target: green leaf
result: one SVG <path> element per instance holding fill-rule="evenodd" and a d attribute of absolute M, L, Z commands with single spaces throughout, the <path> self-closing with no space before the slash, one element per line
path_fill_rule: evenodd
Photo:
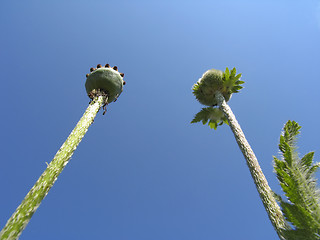
<path fill-rule="evenodd" d="M 195 116 L 191 123 L 201 122 L 205 125 L 208 122 L 209 127 L 214 129 L 216 130 L 218 125 L 219 126 L 223 124 L 228 122 L 222 111 L 218 108 L 210 107 L 206 107 L 208 108 L 202 108 L 202 110 L 198 113 Z"/>
<path fill-rule="evenodd" d="M 313 177 L 316 170 L 320 167 L 320 163 L 313 164 L 314 152 L 308 153 L 301 158 L 298 157 L 296 142 L 297 136 L 301 127 L 295 121 L 288 121 L 284 127 L 283 132 L 280 137 L 279 149 L 280 149 L 282 155 L 281 159 L 274 157 L 274 169 L 283 191 L 285 193 L 286 199 L 277 199 L 280 203 L 283 212 L 288 222 L 292 224 L 294 228 L 286 233 L 289 238 L 287 239 L 320 239 L 320 238 L 315 238 L 315 235 L 320 233 L 320 197 L 319 190 L 316 186 L 316 181 Z M 305 238 L 302 238 L 302 233 L 304 234 Z"/>
<path fill-rule="evenodd" d="M 277 175 L 277 177 L 280 183 L 283 183 L 285 178 L 289 175 L 286 172 L 287 167 L 287 163 L 274 157 L 274 168 Z"/>
<path fill-rule="evenodd" d="M 242 81 L 239 80 L 235 82 L 236 84 L 241 85 L 239 84 L 244 84 L 246 82 Z"/>
<path fill-rule="evenodd" d="M 279 148 L 280 150 L 283 154 L 284 159 L 291 167 L 292 163 L 292 153 L 290 145 L 286 142 L 286 138 L 284 136 L 280 136 L 280 141 Z"/>
<path fill-rule="evenodd" d="M 199 88 L 201 86 L 198 84 L 194 84 L 192 88 L 193 92 L 194 95 Z"/>
<path fill-rule="evenodd" d="M 236 72 L 236 68 L 234 67 L 231 71 L 231 76 L 235 76 Z"/>
<path fill-rule="evenodd" d="M 285 230 L 284 233 L 285 239 L 291 240 L 289 239 L 296 240 L 314 240 L 319 239 L 319 234 L 318 236 L 315 234 L 311 234 L 309 231 L 305 230 L 298 229 L 294 230 Z"/>
<path fill-rule="evenodd" d="M 318 169 L 320 167 L 320 163 L 317 163 L 309 167 L 306 173 L 307 178 L 310 179 L 308 178 L 312 177 L 313 173 L 314 175 L 315 173 Z"/>
<path fill-rule="evenodd" d="M 243 88 L 242 86 L 235 86 L 231 89 L 234 91 L 237 91 Z"/>
<path fill-rule="evenodd" d="M 216 122 L 209 121 L 209 123 L 208 124 L 211 129 L 214 128 L 212 129 L 216 130 L 218 125 L 217 124 Z"/>
<path fill-rule="evenodd" d="M 284 148 L 283 154 L 284 160 L 288 163 L 289 167 L 292 166 L 293 158 L 291 149 L 288 143 L 286 142 L 284 142 L 283 145 L 283 150 Z"/>
<path fill-rule="evenodd" d="M 295 145 L 295 141 L 296 137 L 300 132 L 299 129 L 300 131 L 301 126 L 298 125 L 295 121 L 291 121 L 289 120 L 286 124 L 284 128 L 284 133 L 285 141 L 291 146 Z"/>
<path fill-rule="evenodd" d="M 236 79 L 240 79 L 242 75 L 240 72 L 239 74 L 235 76 Z"/>
<path fill-rule="evenodd" d="M 290 223 L 291 222 L 298 228 L 304 229 L 308 229 L 309 228 L 308 223 L 313 221 L 312 218 L 312 216 L 306 210 L 301 207 L 297 205 L 293 205 L 289 203 L 285 202 L 282 202 L 281 205 L 282 209 L 283 207 L 284 214 L 287 219 L 290 219 Z"/>
<path fill-rule="evenodd" d="M 196 114 L 194 118 L 191 122 L 191 123 L 195 123 L 199 122 L 203 120 L 203 113 L 204 115 L 203 111 L 200 111 L 200 112 Z"/>
<path fill-rule="evenodd" d="M 301 158 L 301 162 L 303 166 L 310 167 L 312 163 L 314 155 L 314 152 L 310 152 L 308 153 Z"/>
<path fill-rule="evenodd" d="M 230 74 L 228 67 L 227 67 L 224 74 L 225 80 L 225 81 L 229 80 Z"/>

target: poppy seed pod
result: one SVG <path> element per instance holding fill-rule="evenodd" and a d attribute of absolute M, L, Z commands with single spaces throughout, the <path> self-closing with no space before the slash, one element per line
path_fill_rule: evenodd
<path fill-rule="evenodd" d="M 118 72 L 116 67 L 112 68 L 106 65 L 106 67 L 102 67 L 99 63 L 97 69 L 92 69 L 93 71 L 91 73 L 87 74 L 87 77 L 85 85 L 86 91 L 88 95 L 92 100 L 94 95 L 93 92 L 97 91 L 101 91 L 107 94 L 107 103 L 110 103 L 116 100 L 123 90 L 123 87 L 124 83 L 122 75 Z"/>

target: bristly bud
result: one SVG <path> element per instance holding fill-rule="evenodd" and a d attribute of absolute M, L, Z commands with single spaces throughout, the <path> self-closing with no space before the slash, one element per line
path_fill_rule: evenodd
<path fill-rule="evenodd" d="M 110 65 L 108 64 L 105 65 L 106 68 L 110 68 Z"/>
<path fill-rule="evenodd" d="M 113 69 L 117 71 L 118 71 L 118 67 L 116 66 L 114 66 Z"/>
<path fill-rule="evenodd" d="M 124 73 L 120 73 L 121 77 L 124 77 Z"/>
<path fill-rule="evenodd" d="M 99 64 L 98 63 L 97 68 L 101 68 L 102 66 L 103 65 Z"/>
<path fill-rule="evenodd" d="M 208 123 L 209 127 L 216 129 L 220 125 L 224 123 L 229 124 L 223 113 L 219 108 L 214 107 L 218 105 L 218 101 L 216 98 L 216 94 L 217 92 L 221 93 L 226 101 L 230 100 L 232 94 L 237 92 L 243 87 L 239 85 L 245 83 L 239 80 L 241 76 L 241 74 L 236 75 L 236 68 L 232 68 L 231 73 L 227 67 L 225 72 L 219 70 L 213 69 L 206 71 L 198 81 L 192 86 L 193 93 L 198 101 L 202 104 L 211 107 L 204 108 L 198 113 L 192 121 L 192 123 L 201 122 L 204 124 Z"/>
<path fill-rule="evenodd" d="M 239 80 L 241 76 L 241 74 L 236 75 L 236 68 L 232 68 L 231 73 L 227 67 L 225 72 L 219 70 L 213 69 L 206 71 L 202 76 L 192 88 L 194 94 L 196 98 L 201 104 L 209 106 L 217 106 L 217 101 L 215 97 L 215 92 L 220 92 L 224 97 L 226 101 L 229 101 L 233 93 L 237 93 L 243 87 L 239 85 L 245 83 Z"/>
<path fill-rule="evenodd" d="M 90 76 L 88 75 L 90 74 L 86 74 L 86 77 Z"/>
<path fill-rule="evenodd" d="M 96 69 L 92 67 L 91 69 L 90 67 L 90 72 L 92 72 Z"/>

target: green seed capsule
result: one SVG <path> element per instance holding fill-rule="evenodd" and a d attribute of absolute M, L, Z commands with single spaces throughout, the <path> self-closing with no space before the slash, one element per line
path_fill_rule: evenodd
<path fill-rule="evenodd" d="M 116 70 L 108 67 L 101 67 L 101 65 L 99 65 L 97 69 L 91 69 L 93 70 L 88 76 L 87 74 L 87 79 L 85 85 L 86 91 L 89 97 L 93 95 L 89 94 L 94 90 L 98 90 L 102 91 L 106 93 L 108 97 L 107 103 L 110 103 L 116 100 L 123 90 L 123 87 L 124 83 L 123 78 L 120 73 Z"/>

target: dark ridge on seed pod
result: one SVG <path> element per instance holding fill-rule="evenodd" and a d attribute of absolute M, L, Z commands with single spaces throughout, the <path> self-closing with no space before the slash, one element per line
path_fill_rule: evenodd
<path fill-rule="evenodd" d="M 102 66 L 103 65 L 99 64 L 98 63 L 97 68 L 101 68 Z"/>
<path fill-rule="evenodd" d="M 110 68 L 110 65 L 108 64 L 105 65 L 106 68 Z"/>
<path fill-rule="evenodd" d="M 115 66 L 112 68 L 117 71 L 119 69 L 117 68 L 119 67 Z"/>

